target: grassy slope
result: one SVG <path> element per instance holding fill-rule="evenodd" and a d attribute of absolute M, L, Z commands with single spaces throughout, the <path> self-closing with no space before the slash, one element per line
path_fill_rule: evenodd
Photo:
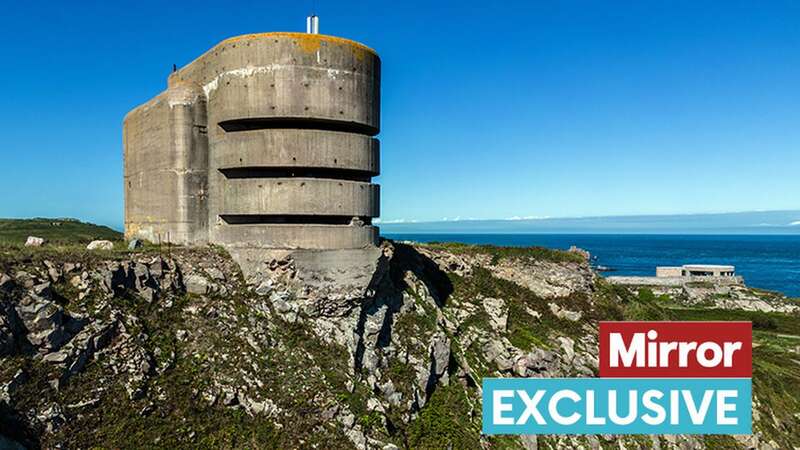
<path fill-rule="evenodd" d="M 484 254 L 492 257 L 492 263 L 498 263 L 501 259 L 508 258 L 529 258 L 564 263 L 572 262 L 577 263 L 583 262 L 583 256 L 579 254 L 541 247 L 506 247 L 490 245 L 475 245 L 459 243 L 452 243 L 432 242 L 423 245 L 429 248 L 443 250 L 455 254 L 464 254 L 469 255 Z"/>
<path fill-rule="evenodd" d="M 102 239 L 116 241 L 124 239 L 122 234 L 108 227 L 83 222 L 73 219 L 58 219 L 36 218 L 34 219 L 0 219 L 0 244 L 20 245 L 24 243 L 29 235 L 45 238 L 48 242 L 60 244 L 87 243 L 93 240 Z"/>
<path fill-rule="evenodd" d="M 800 410 L 800 357 L 792 349 L 800 345 L 800 317 L 784 314 L 683 308 L 644 289 L 636 295 L 598 279 L 596 292 L 591 300 L 582 296 L 570 299 L 572 307 L 594 320 L 752 320 L 754 324 L 753 384 L 761 419 L 753 429 L 775 440 L 782 449 L 800 441 L 800 427 L 795 416 Z M 245 445 L 254 448 L 274 448 L 290 445 L 290 436 L 308 439 L 313 435 L 294 430 L 276 430 L 269 420 L 248 418 L 239 411 L 203 407 L 193 392 L 206 377 L 192 359 L 180 359 L 172 371 L 156 382 L 166 390 L 168 398 L 187 400 L 165 402 L 153 414 L 141 415 L 141 404 L 132 404 L 122 392 L 109 392 L 104 404 L 117 404 L 119 408 L 110 408 L 100 414 L 85 414 L 83 422 L 67 426 L 61 433 L 67 433 L 70 427 L 93 427 L 96 431 L 88 436 L 78 432 L 87 442 L 73 442 L 88 446 L 94 438 L 111 447 L 119 446 L 122 429 L 130 432 L 130 440 L 122 440 L 129 445 L 157 442 L 182 446 L 188 441 L 207 446 L 229 448 Z M 479 295 L 505 298 L 512 311 L 509 320 L 509 336 L 514 344 L 524 348 L 535 346 L 550 347 L 555 336 L 564 335 L 577 338 L 582 331 L 572 323 L 554 317 L 543 300 L 516 284 L 493 277 L 486 269 L 478 269 L 467 279 L 450 274 L 454 298 L 473 299 Z M 478 446 L 479 407 L 469 399 L 474 395 L 455 383 L 437 390 L 415 421 L 389 435 L 389 440 L 415 448 L 474 448 Z M 273 338 L 291 348 L 304 349 L 323 367 L 330 368 L 313 382 L 323 382 L 344 396 L 361 424 L 366 428 L 370 419 L 356 390 L 349 394 L 341 375 L 346 372 L 341 349 L 330 349 L 291 326 L 280 326 Z M 577 255 L 543 249 L 506 249 L 488 246 L 463 246 L 459 244 L 433 244 L 455 253 L 487 253 L 495 260 L 502 258 L 530 257 L 565 262 L 577 262 Z M 176 328 L 186 326 L 172 317 L 148 311 L 137 311 L 148 333 L 154 336 L 174 337 Z M 48 221 L 0 221 L 0 243 L 9 236 L 36 234 L 33 228 L 24 228 L 23 223 L 46 228 Z M 86 233 L 105 228 L 71 222 L 69 227 L 56 229 L 52 239 L 88 239 Z M 91 364 L 67 389 L 87 389 L 93 377 L 104 375 L 97 364 Z M 480 375 L 491 370 L 476 349 L 472 354 L 455 354 L 454 358 L 466 358 Z M 301 369 L 307 361 L 293 362 L 283 354 L 266 367 Z M 729 436 L 706 436 L 705 441 L 713 448 L 736 448 Z M 519 448 L 516 441 L 506 437 L 495 437 L 490 440 L 494 448 Z M 306 406 L 300 398 L 276 399 L 287 411 Z M 208 351 L 228 342 L 223 336 L 212 340 L 209 332 Z M 318 434 L 335 441 L 343 438 L 332 428 Z M 543 318 L 534 322 L 525 311 L 526 307 L 538 310 Z M 291 385 L 291 380 L 281 377 L 282 370 L 276 372 L 275 385 Z M 174 429 L 176 417 L 185 417 L 187 423 L 178 430 Z M 542 436 L 540 448 L 550 448 L 553 442 Z M 163 350 L 181 352 L 173 340 Z M 188 439 L 189 430 L 197 431 L 197 439 Z M 44 248 L 29 250 L 34 253 L 51 252 Z M 40 393 L 31 390 L 30 399 L 37 399 Z M 237 320 L 249 315 L 251 311 L 242 311 Z M 318 426 L 322 423 L 308 423 L 307 430 Z M 20 364 L 39 365 L 30 361 L 15 361 Z M 212 330 L 216 328 L 206 325 L 197 328 Z M 188 297 L 176 303 L 194 301 Z M 38 367 L 28 367 L 35 374 Z M 17 368 L 8 366 L 9 373 Z M 430 320 L 425 315 L 418 320 Z"/>
<path fill-rule="evenodd" d="M 755 311 L 691 308 L 678 307 L 666 296 L 657 297 L 648 289 L 640 289 L 637 296 L 626 292 L 624 288 L 607 285 L 607 289 L 616 290 L 625 303 L 625 320 L 742 321 L 753 321 L 753 373 L 754 415 L 753 432 L 762 434 L 766 441 L 775 440 L 780 448 L 790 448 L 800 442 L 800 347 L 800 314 L 766 313 Z M 725 436 L 707 436 L 705 441 L 714 448 L 728 448 L 720 445 Z M 755 420 L 755 415 L 761 415 L 760 420 Z"/>
<path fill-rule="evenodd" d="M 800 315 L 680 307 L 668 297 L 656 297 L 649 289 L 642 289 L 636 296 L 621 286 L 613 286 L 598 277 L 593 300 L 576 296 L 569 299 L 572 308 L 580 310 L 592 320 L 685 320 L 753 321 L 754 327 L 753 376 L 754 414 L 761 416 L 754 424 L 754 432 L 760 433 L 764 442 L 775 441 L 779 448 L 788 448 L 800 441 L 800 389 L 800 357 L 795 349 L 800 347 Z M 508 302 L 510 309 L 508 329 L 511 342 L 520 348 L 551 347 L 557 335 L 578 338 L 582 331 L 575 324 L 555 318 L 544 306 L 546 302 L 516 284 L 493 277 L 486 269 L 477 269 L 469 279 L 449 274 L 454 286 L 453 296 L 462 299 L 474 298 L 479 295 L 503 298 Z M 457 385 L 436 392 L 418 419 L 409 425 L 413 446 L 419 448 L 476 448 L 475 436 L 470 433 L 442 433 L 442 430 L 466 430 L 475 428 L 477 418 L 444 412 L 464 410 L 465 392 Z M 507 249 L 490 246 L 464 246 L 460 244 L 432 244 L 443 249 L 467 254 L 484 253 L 496 258 L 527 257 L 570 262 L 573 255 L 558 256 L 556 252 L 533 248 L 526 254 L 525 249 Z M 742 448 L 731 436 L 708 435 L 701 438 L 709 449 Z M 481 352 L 476 348 L 473 353 L 456 356 L 466 358 L 480 376 L 493 372 L 493 367 L 480 359 Z M 490 439 L 493 448 L 520 448 L 519 443 L 507 436 L 495 436 Z M 648 439 L 639 441 L 637 436 L 628 436 L 626 442 L 634 447 L 647 448 L 652 445 Z M 548 436 L 540 436 L 539 448 L 556 448 L 556 441 Z M 523 310 L 526 306 L 541 311 L 542 317 L 534 322 Z"/>

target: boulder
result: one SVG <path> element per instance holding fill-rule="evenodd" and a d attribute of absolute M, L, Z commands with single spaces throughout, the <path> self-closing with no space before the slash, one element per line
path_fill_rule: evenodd
<path fill-rule="evenodd" d="M 38 348 L 40 353 L 46 354 L 57 350 L 67 341 L 84 325 L 84 321 L 73 320 L 64 310 L 61 306 L 52 301 L 49 294 L 49 282 L 37 286 L 20 300 L 15 309 L 17 315 L 27 331 L 27 340 L 34 346 Z"/>
<path fill-rule="evenodd" d="M 224 273 L 218 268 L 214 267 L 210 267 L 203 270 L 213 279 L 217 281 L 225 281 L 226 279 Z"/>
<path fill-rule="evenodd" d="M 143 245 L 142 241 L 138 239 L 132 239 L 128 244 L 128 250 L 135 250 L 141 248 Z"/>
<path fill-rule="evenodd" d="M 87 246 L 87 250 L 112 250 L 114 245 L 111 241 L 105 240 L 96 240 L 91 242 Z"/>
<path fill-rule="evenodd" d="M 443 381 L 446 385 L 448 381 L 446 377 L 450 358 L 450 341 L 446 334 L 442 332 L 438 332 L 433 337 L 429 348 L 429 352 L 431 356 L 431 375 L 437 379 L 445 377 Z"/>
<path fill-rule="evenodd" d="M 109 322 L 107 323 L 98 321 L 85 327 L 58 351 L 46 354 L 42 359 L 46 362 L 56 364 L 63 366 L 63 371 L 60 382 L 66 382 L 68 378 L 83 370 L 87 362 L 94 356 L 95 352 L 99 351 L 106 347 L 110 342 L 117 330 L 117 326 L 116 322 Z"/>
<path fill-rule="evenodd" d="M 482 302 L 484 309 L 489 316 L 492 328 L 499 332 L 505 332 L 507 327 L 508 315 L 508 310 L 503 299 L 499 299 L 486 297 L 488 298 L 483 298 Z"/>
<path fill-rule="evenodd" d="M 45 239 L 43 238 L 33 236 L 29 236 L 26 241 L 25 244 L 26 247 L 38 247 L 42 246 L 45 242 Z"/>
<path fill-rule="evenodd" d="M 49 260 L 42 261 L 47 269 L 49 279 L 54 283 L 56 283 L 61 279 L 62 273 L 58 266 Z"/>
<path fill-rule="evenodd" d="M 557 318 L 572 321 L 574 322 L 580 320 L 582 316 L 582 312 L 570 311 L 561 307 L 554 303 L 549 303 L 548 305 L 551 311 Z"/>
<path fill-rule="evenodd" d="M 494 361 L 500 371 L 508 371 L 514 366 L 508 351 L 503 343 L 497 340 L 488 340 L 483 347 L 483 352 L 487 361 Z"/>
<path fill-rule="evenodd" d="M 211 283 L 204 277 L 200 275 L 196 274 L 191 274 L 184 279 L 184 283 L 186 287 L 187 292 L 192 293 L 190 294 L 204 295 L 210 292 L 211 288 Z"/>

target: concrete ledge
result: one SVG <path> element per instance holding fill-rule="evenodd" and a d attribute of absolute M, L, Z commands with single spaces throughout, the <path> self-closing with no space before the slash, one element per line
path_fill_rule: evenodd
<path fill-rule="evenodd" d="M 339 180 L 308 178 L 242 178 L 240 179 L 222 179 L 222 199 L 218 215 L 262 215 L 266 214 L 307 215 L 328 215 L 374 217 L 379 216 L 379 186 L 370 183 Z"/>
<path fill-rule="evenodd" d="M 359 170 L 375 175 L 379 174 L 379 140 L 361 134 L 316 130 L 282 129 L 264 129 L 226 133 L 214 144 L 211 159 L 211 165 L 220 169 L 248 167 L 320 167 Z"/>
<path fill-rule="evenodd" d="M 311 249 L 319 250 L 340 249 L 354 249 L 370 247 L 377 245 L 379 229 L 373 226 L 302 225 L 232 225 L 222 224 L 214 227 L 215 242 L 220 242 L 227 247 L 234 248 Z"/>

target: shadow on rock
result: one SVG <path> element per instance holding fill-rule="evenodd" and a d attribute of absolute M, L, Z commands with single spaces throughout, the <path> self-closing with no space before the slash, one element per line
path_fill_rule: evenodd
<path fill-rule="evenodd" d="M 369 284 L 368 292 L 375 293 L 372 297 L 365 299 L 360 312 L 355 331 L 359 338 L 356 348 L 354 361 L 356 370 L 364 369 L 365 336 L 367 322 L 370 317 L 384 312 L 376 343 L 376 348 L 385 348 L 391 344 L 392 332 L 396 315 L 401 311 L 404 301 L 403 293 L 414 287 L 408 284 L 406 274 L 410 272 L 424 284 L 439 309 L 443 308 L 453 291 L 453 286 L 447 274 L 432 260 L 409 245 L 384 240 L 383 247 L 390 246 L 394 250 L 388 255 L 384 253 Z"/>

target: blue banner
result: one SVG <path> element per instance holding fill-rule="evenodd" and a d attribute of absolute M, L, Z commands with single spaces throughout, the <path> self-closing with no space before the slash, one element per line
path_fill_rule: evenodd
<path fill-rule="evenodd" d="M 483 378 L 483 434 L 751 434 L 752 419 L 751 378 L 564 378 L 560 379 L 528 378 Z"/>

